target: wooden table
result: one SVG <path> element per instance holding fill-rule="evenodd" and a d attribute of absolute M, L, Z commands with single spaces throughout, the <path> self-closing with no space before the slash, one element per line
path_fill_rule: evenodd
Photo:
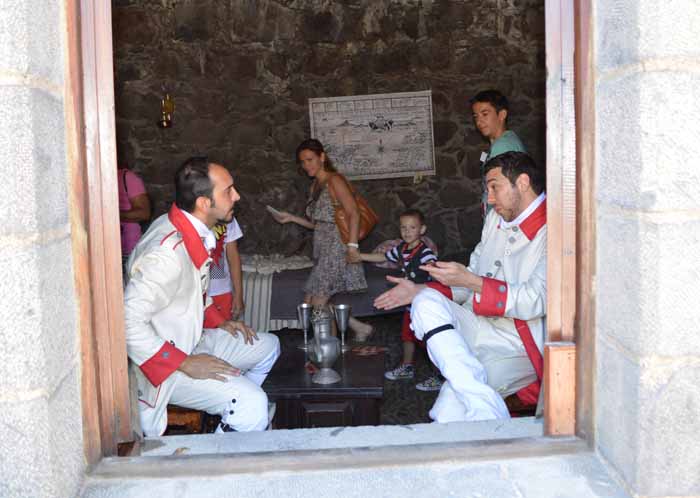
<path fill-rule="evenodd" d="M 379 425 L 380 407 L 383 396 L 384 353 L 367 356 L 362 356 L 349 351 L 339 357 L 333 368 L 343 377 L 338 383 L 327 385 L 316 384 L 311 381 L 312 375 L 303 367 L 308 359 L 305 352 L 296 348 L 296 344 L 301 343 L 301 333 L 297 334 L 280 334 L 282 353 L 262 387 L 268 395 L 269 399 L 277 404 L 273 427 L 279 429 L 370 425 Z"/>

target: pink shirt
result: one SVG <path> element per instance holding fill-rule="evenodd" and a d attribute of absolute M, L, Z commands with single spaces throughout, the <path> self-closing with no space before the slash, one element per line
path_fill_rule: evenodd
<path fill-rule="evenodd" d="M 143 181 L 134 173 L 129 170 L 123 169 L 118 169 L 118 183 L 119 205 L 120 211 L 126 211 L 132 208 L 130 200 L 147 192 L 146 191 Z M 141 228 L 139 222 L 120 222 L 121 232 L 122 256 L 128 256 L 137 243 L 141 235 Z"/>

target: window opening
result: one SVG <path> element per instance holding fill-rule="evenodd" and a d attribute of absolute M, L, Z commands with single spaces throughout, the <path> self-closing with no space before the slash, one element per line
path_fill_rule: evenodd
<path fill-rule="evenodd" d="M 340 414 L 343 410 L 342 406 L 338 406 L 337 410 Z M 105 18 L 103 17 L 99 22 L 103 22 L 102 26 L 104 27 L 104 22 Z M 97 74 L 98 72 L 98 80 L 99 78 L 99 74 L 100 68 L 98 67 L 96 71 Z M 105 164 L 109 161 L 103 160 L 102 164 Z M 547 7 L 552 8 L 549 2 Z M 547 168 L 551 171 L 553 169 L 551 168 Z M 99 173 L 96 172 L 96 175 L 99 176 Z M 107 145 L 105 148 L 109 148 L 107 144 L 104 145 Z M 109 7 L 105 10 L 109 11 Z M 104 15 L 104 12 L 101 12 L 102 15 Z M 99 46 L 97 50 L 100 50 Z M 548 138 L 548 142 L 549 144 L 549 140 Z M 101 48 L 104 49 L 104 47 Z M 107 18 L 108 20 L 108 15 Z M 94 18 L 93 21 L 94 23 Z M 89 65 L 89 60 L 88 63 Z"/>

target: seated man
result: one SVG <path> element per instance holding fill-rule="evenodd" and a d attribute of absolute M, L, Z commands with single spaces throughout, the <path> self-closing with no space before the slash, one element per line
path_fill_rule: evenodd
<path fill-rule="evenodd" d="M 125 291 L 125 322 L 127 351 L 138 381 L 139 413 L 143 432 L 148 436 L 161 435 L 167 427 L 167 405 L 170 403 L 222 416 L 222 421 L 216 432 L 264 430 L 269 423 L 267 397 L 260 387 L 279 355 L 280 347 L 276 335 L 256 334 L 241 322 L 224 320 L 207 295 L 212 250 L 216 239 L 211 229 L 216 223 L 232 221 L 234 203 L 240 199 L 229 173 L 224 167 L 201 158 L 189 158 L 177 172 L 175 178 L 176 201 L 168 213 L 156 219 L 134 249 L 128 261 L 128 281 Z"/>
<path fill-rule="evenodd" d="M 536 402 L 541 379 L 542 351 L 545 331 L 546 295 L 546 231 L 545 174 L 526 153 L 508 152 L 489 160 L 485 167 L 489 201 L 494 207 L 485 220 L 481 240 L 471 255 L 468 267 L 452 262 L 438 262 L 432 266 L 421 267 L 443 286 L 432 284 L 417 285 L 408 280 L 389 277 L 397 286 L 375 299 L 375 306 L 384 310 L 411 303 L 411 320 L 416 337 L 426 341 L 429 355 L 446 380 L 430 413 L 431 418 L 438 422 L 467 421 L 508 418 L 509 414 L 502 398 L 513 393 L 528 402 Z"/>

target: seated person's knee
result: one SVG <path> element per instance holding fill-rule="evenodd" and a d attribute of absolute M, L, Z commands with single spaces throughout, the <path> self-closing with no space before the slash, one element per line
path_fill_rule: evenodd
<path fill-rule="evenodd" d="M 273 347 L 270 349 L 274 349 L 275 353 L 275 358 L 279 357 L 281 353 L 281 347 L 279 337 L 273 334 L 266 334 L 269 336 L 273 342 Z"/>
<path fill-rule="evenodd" d="M 237 431 L 243 432 L 263 430 L 268 426 L 268 399 L 266 393 L 261 389 L 257 389 L 246 394 L 245 402 L 236 408 L 242 411 L 239 418 L 237 417 L 236 423 L 232 424 Z"/>
<path fill-rule="evenodd" d="M 411 309 L 417 312 L 421 312 L 424 307 L 430 307 L 434 306 L 438 302 L 445 298 L 441 293 L 433 289 L 429 288 L 425 288 L 418 293 L 413 300 L 411 304 Z"/>

